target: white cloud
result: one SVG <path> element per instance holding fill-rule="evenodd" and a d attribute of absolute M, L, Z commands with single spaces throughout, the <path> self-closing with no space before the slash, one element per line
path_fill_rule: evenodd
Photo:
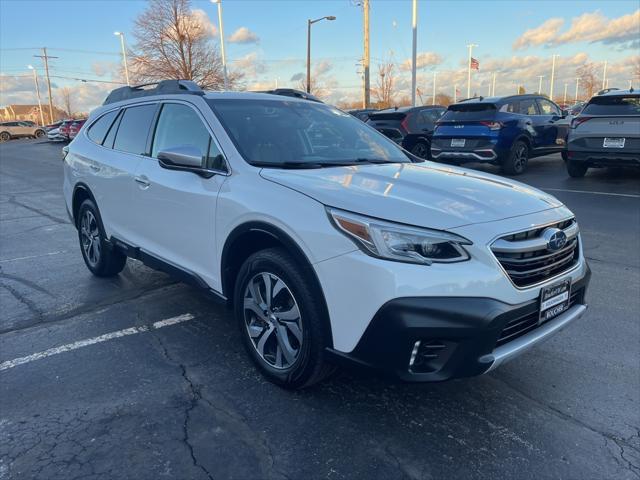
<path fill-rule="evenodd" d="M 205 11 L 201 9 L 192 9 L 190 19 L 192 24 L 200 28 L 206 32 L 207 36 L 214 37 L 218 35 L 218 30 L 215 24 L 210 21 L 209 17 Z"/>
<path fill-rule="evenodd" d="M 551 18 L 538 27 L 528 30 L 514 42 L 513 49 L 517 50 L 535 46 L 549 46 L 580 42 L 601 42 L 607 44 L 619 44 L 624 48 L 633 48 L 640 36 L 640 8 L 634 12 L 617 18 L 610 19 L 598 11 L 585 13 L 572 19 L 570 27 L 566 31 L 561 32 L 564 22 L 563 18 Z"/>
<path fill-rule="evenodd" d="M 232 43 L 244 44 L 257 43 L 259 42 L 259 37 L 255 33 L 251 31 L 246 27 L 239 27 L 228 39 L 229 42 Z"/>
<path fill-rule="evenodd" d="M 421 52 L 416 55 L 416 69 L 423 69 L 432 66 L 438 65 L 443 62 L 443 58 L 438 54 L 434 52 Z M 400 65 L 400 69 L 406 71 L 411 71 L 412 65 L 412 59 L 407 59 Z"/>
<path fill-rule="evenodd" d="M 253 52 L 237 59 L 233 62 L 236 69 L 240 70 L 246 77 L 250 78 L 254 78 L 263 73 L 266 72 L 266 66 L 258 57 L 257 53 Z"/>

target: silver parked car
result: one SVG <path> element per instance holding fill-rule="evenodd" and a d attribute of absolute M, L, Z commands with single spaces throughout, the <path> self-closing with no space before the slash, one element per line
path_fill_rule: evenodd
<path fill-rule="evenodd" d="M 568 137 L 567 148 L 567 172 L 572 177 L 583 177 L 589 168 L 594 167 L 619 166 L 631 166 L 640 167 L 640 94 L 632 89 L 628 90 L 610 90 L 592 97 L 580 113 L 573 119 Z"/>
<path fill-rule="evenodd" d="M 14 138 L 26 137 L 39 138 L 43 137 L 46 133 L 43 127 L 38 126 L 30 122 L 16 121 L 0 122 L 0 142 L 5 142 Z"/>

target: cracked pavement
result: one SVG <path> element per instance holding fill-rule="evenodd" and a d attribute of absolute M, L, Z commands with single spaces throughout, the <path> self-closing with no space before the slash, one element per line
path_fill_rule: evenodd
<path fill-rule="evenodd" d="M 321 385 L 299 392 L 287 392 L 266 382 L 254 369 L 244 352 L 231 313 L 197 290 L 131 260 L 121 275 L 112 279 L 93 278 L 82 263 L 75 230 L 68 221 L 62 197 L 61 145 L 23 139 L 0 145 L 0 363 L 73 342 L 190 313 L 194 320 L 69 351 L 0 371 L 0 479 L 131 479 L 342 479 L 359 478 L 376 479 L 489 478 L 640 479 L 640 173 L 632 171 L 595 171 L 582 180 L 568 179 L 558 156 L 530 161 L 530 171 L 519 179 L 555 194 L 577 214 L 593 273 L 587 316 L 552 339 L 487 376 L 438 384 L 412 385 L 393 382 L 368 373 L 342 370 Z M 588 191 L 626 193 L 628 198 L 579 192 Z"/>

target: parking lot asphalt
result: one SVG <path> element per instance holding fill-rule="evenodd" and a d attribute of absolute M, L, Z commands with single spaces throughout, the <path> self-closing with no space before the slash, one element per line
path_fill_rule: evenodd
<path fill-rule="evenodd" d="M 555 194 L 576 213 L 593 275 L 588 297 L 590 308 L 585 316 L 552 339 L 486 376 L 437 384 L 401 384 L 367 373 L 341 371 L 320 385 L 298 392 L 285 391 L 267 382 L 255 371 L 242 347 L 230 312 L 193 288 L 131 260 L 116 279 L 95 279 L 83 264 L 74 227 L 69 222 L 63 203 L 61 145 L 24 139 L 0 144 L 0 479 L 60 479 L 89 478 L 150 479 L 173 478 L 374 479 L 491 478 L 640 479 L 640 172 L 621 170 L 592 171 L 583 179 L 569 179 L 558 155 L 531 160 L 528 173 L 517 179 Z"/>

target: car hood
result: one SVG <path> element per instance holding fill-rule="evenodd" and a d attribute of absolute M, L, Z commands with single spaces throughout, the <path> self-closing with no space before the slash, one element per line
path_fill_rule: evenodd
<path fill-rule="evenodd" d="M 534 213 L 562 206 L 561 202 L 554 197 L 527 185 L 500 177 L 460 168 L 445 166 L 431 162 L 417 164 L 407 163 L 374 165 L 370 164 L 354 166 L 299 170 L 285 169 L 261 169 L 261 177 L 304 194 L 326 205 L 382 219 L 413 225 L 441 229 L 448 229 L 476 223 L 487 222 Z"/>

